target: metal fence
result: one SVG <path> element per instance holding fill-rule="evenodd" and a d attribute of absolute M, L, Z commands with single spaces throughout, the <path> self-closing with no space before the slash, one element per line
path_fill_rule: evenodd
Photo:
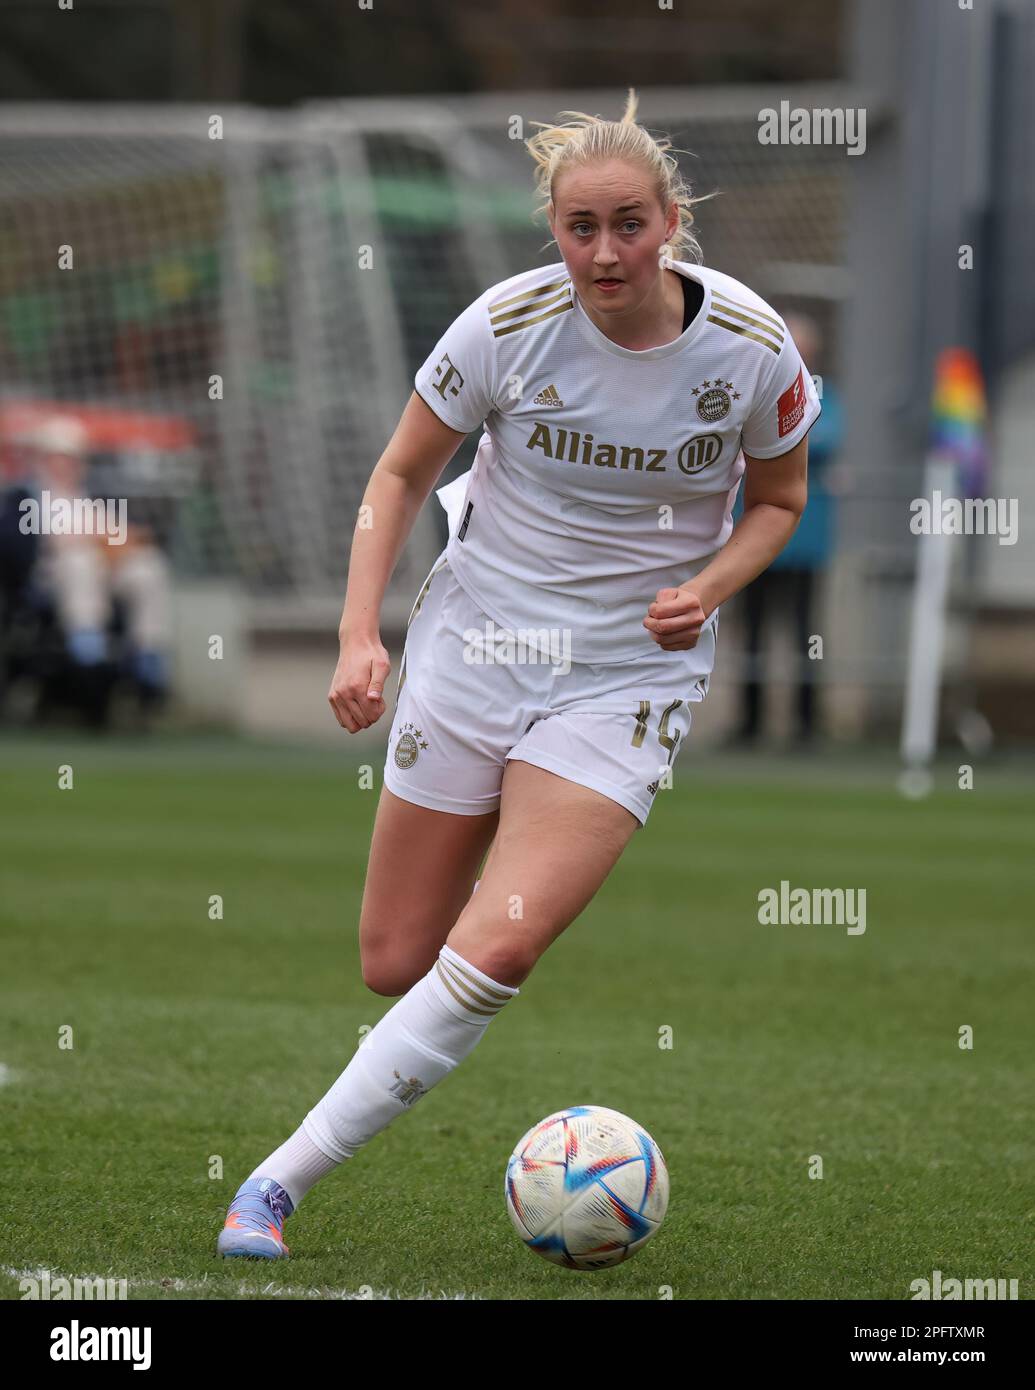
<path fill-rule="evenodd" d="M 410 393 L 413 373 L 453 318 L 489 285 L 527 267 L 560 259 L 544 221 L 533 222 L 532 165 L 520 139 L 568 106 L 617 116 L 623 93 L 569 92 L 426 100 L 341 101 L 270 114 L 249 108 L 24 106 L 4 108 L 0 134 L 0 367 L 4 400 L 96 403 L 184 418 L 194 430 L 201 463 L 196 490 L 178 506 L 167 542 L 182 573 L 235 575 L 253 596 L 255 621 L 326 623 L 342 600 L 350 538 L 363 489 Z M 843 291 L 847 168 L 843 150 L 824 145 L 761 147 L 757 137 L 759 108 L 783 100 L 806 106 L 845 104 L 844 89 L 655 89 L 642 95 L 640 120 L 670 137 L 696 192 L 720 194 L 697 210 L 705 259 L 781 303 L 804 297 L 820 317 L 836 355 L 836 303 Z M 396 571 L 389 601 L 400 612 L 443 540 L 436 503 L 423 514 Z M 0 441 L 10 475 L 23 440 Z M 446 476 L 466 467 L 472 438 Z"/>

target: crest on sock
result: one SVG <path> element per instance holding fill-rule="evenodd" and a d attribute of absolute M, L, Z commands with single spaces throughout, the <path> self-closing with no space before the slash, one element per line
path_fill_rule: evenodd
<path fill-rule="evenodd" d="M 397 1078 L 395 1084 L 389 1088 L 391 1094 L 395 1095 L 404 1105 L 412 1105 L 416 1100 L 426 1093 L 427 1089 L 419 1078 L 415 1077 L 404 1080 L 397 1069 L 393 1069 L 393 1074 Z"/>

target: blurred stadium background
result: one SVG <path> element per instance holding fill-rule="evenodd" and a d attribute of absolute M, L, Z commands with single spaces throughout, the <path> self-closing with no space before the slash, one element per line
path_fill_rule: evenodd
<path fill-rule="evenodd" d="M 828 483 L 835 520 L 813 630 L 824 634 L 824 660 L 808 664 L 819 687 L 821 732 L 845 742 L 894 735 L 901 713 L 917 547 L 908 527 L 908 500 L 921 494 L 936 356 L 950 346 L 976 354 L 989 398 L 989 494 L 1018 498 L 1023 519 L 1035 500 L 1030 441 L 1035 420 L 1035 266 L 1030 255 L 1035 127 L 1028 76 L 1035 53 L 1035 15 L 1029 5 L 1000 0 L 968 13 L 938 0 L 825 4 L 695 3 L 692 14 L 631 12 L 624 5 L 502 3 L 492 8 L 427 4 L 418 15 L 240 2 L 77 5 L 73 14 L 6 6 L 0 142 L 0 472 L 10 499 L 34 473 L 54 419 L 76 422 L 76 449 L 94 493 L 124 496 L 173 574 L 168 724 L 339 738 L 325 705 L 356 506 L 423 359 L 454 316 L 492 281 L 558 257 L 544 223 L 532 223 L 531 165 L 519 137 L 566 107 L 618 115 L 627 85 L 637 85 L 643 121 L 670 136 L 698 193 L 722 193 L 697 209 L 706 262 L 749 282 L 783 311 L 809 313 L 823 340 L 813 369 L 838 391 L 842 424 Z M 954 739 L 960 714 L 977 707 L 1001 740 L 1035 735 L 1035 562 L 1023 520 L 1019 544 L 1006 548 L 987 538 L 957 547 L 943 687 L 943 735 Z M 30 723 L 47 682 L 70 693 L 57 634 L 25 600 L 19 563 L 5 567 L 5 720 Z M 834 145 L 760 145 L 757 113 L 780 106 L 866 109 L 865 155 Z M 396 661 L 411 598 L 444 538 L 445 514 L 432 498 L 403 554 L 385 606 L 385 637 Z M 735 601 L 697 736 L 704 746 L 731 733 L 750 662 Z M 786 732 L 794 696 L 790 637 L 768 622 L 765 679 Z M 469 466 L 473 435 L 441 481 Z M 210 633 L 224 637 L 223 662 L 207 659 Z M 974 269 L 957 268 L 961 245 L 976 245 Z M 74 269 L 57 269 L 59 247 L 74 247 Z M 372 268 L 358 269 L 361 247 L 372 247 Z"/>
<path fill-rule="evenodd" d="M 1035 504 L 1034 6 L 1018 0 L 677 0 L 670 10 L 616 0 L 497 0 L 492 4 L 248 0 L 0 3 L 0 753 L 1 1145 L 0 1298 L 16 1298 L 25 1271 L 127 1275 L 138 1298 L 336 1296 L 360 1282 L 415 1298 L 424 1288 L 503 1298 L 702 1298 L 902 1299 L 921 1275 L 1018 1277 L 1031 1298 L 1031 746 L 1035 730 L 1035 562 L 1027 529 Z M 212 1242 L 239 1177 L 293 1129 L 388 1003 L 362 984 L 356 928 L 387 723 L 349 739 L 327 709 L 356 506 L 426 355 L 457 313 L 496 279 L 558 258 L 533 210 L 531 164 L 517 136 L 570 107 L 616 117 L 634 84 L 647 126 L 670 136 L 696 189 L 704 258 L 812 324 L 826 408 L 829 544 L 815 547 L 819 757 L 784 756 L 796 703 L 795 630 L 767 622 L 764 666 L 751 658 L 749 594 L 724 611 L 717 672 L 671 789 L 584 916 L 541 961 L 520 1005 L 460 1077 L 305 1198 L 287 1283 L 216 1267 Z M 605 1281 L 563 1282 L 512 1238 L 499 1191 L 507 1152 L 536 1117 L 583 1098 L 631 1111 L 658 1135 L 673 1174 L 673 1208 L 656 1243 Z M 1019 501 L 1019 543 L 974 536 L 953 541 L 936 786 L 924 802 L 900 798 L 895 784 L 919 555 L 908 503 L 925 493 L 937 362 L 951 348 L 973 354 L 988 398 L 982 493 Z M 137 531 L 105 650 L 69 650 L 43 560 L 17 529 L 18 503 L 46 484 L 126 499 Z M 863 886 L 871 897 L 868 933 L 758 925 L 757 888 L 782 881 Z M 867 150 L 758 143 L 759 111 L 778 106 L 864 109 Z M 384 636 L 396 664 L 413 595 L 443 541 L 444 512 L 432 498 L 406 548 L 386 602 Z M 171 578 L 171 611 L 154 620 L 169 663 L 115 679 L 132 597 Z M 727 752 L 754 677 L 773 699 L 772 744 L 760 755 Z M 961 795 L 956 768 L 989 747 L 1000 748 Z M 831 1182 L 803 1178 L 812 1154 L 827 1155 Z M 73 770 L 75 797 L 55 792 L 60 769 Z M 54 1030 L 69 1025 L 76 1049 L 55 1050 Z M 170 699 L 139 706 L 165 674 Z M 658 1050 L 658 1025 L 675 1028 L 675 1050 Z M 442 481 L 469 466 L 472 435 Z M 961 1023 L 975 1028 L 974 1051 L 957 1046 Z M 982 423 L 971 391 L 971 443 Z"/>

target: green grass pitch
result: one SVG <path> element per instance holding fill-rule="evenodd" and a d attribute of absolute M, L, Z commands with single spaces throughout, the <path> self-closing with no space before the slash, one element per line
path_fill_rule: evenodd
<path fill-rule="evenodd" d="M 377 791 L 360 791 L 344 737 L 341 754 L 173 736 L 126 744 L 53 736 L 3 741 L 0 1033 L 0 1297 L 17 1298 L 23 1271 L 126 1278 L 133 1298 L 372 1296 L 504 1299 L 907 1299 L 914 1278 L 1019 1278 L 1021 1299 L 1033 1294 L 1033 834 L 1029 784 L 1015 772 L 978 771 L 975 790 L 960 791 L 947 764 L 927 801 L 899 799 L 890 756 L 803 764 L 682 755 L 675 779 L 593 903 L 551 950 L 469 1059 L 427 1098 L 311 1191 L 285 1229 L 293 1258 L 277 1264 L 216 1260 L 213 1247 L 230 1197 L 251 1168 L 290 1133 L 349 1061 L 363 1024 L 373 1025 L 392 1004 L 362 985 L 355 928 Z M 553 1267 L 525 1250 L 512 1231 L 501 1194 L 505 1159 L 522 1132 L 547 1113 L 573 1103 L 596 1103 L 628 1112 L 652 1132 L 667 1158 L 673 1191 L 667 1219 L 657 1237 L 627 1265 L 589 1275 Z M 757 893 L 786 879 L 794 886 L 866 888 L 866 929 L 758 924 Z M 61 763 L 74 767 L 74 791 L 57 790 Z M 223 895 L 224 920 L 209 921 L 208 898 Z M 973 1050 L 959 1048 L 961 1026 L 973 1027 Z M 62 1025 L 73 1028 L 74 1048 L 58 1047 Z M 823 1178 L 809 1178 L 810 1156 L 822 1156 Z"/>

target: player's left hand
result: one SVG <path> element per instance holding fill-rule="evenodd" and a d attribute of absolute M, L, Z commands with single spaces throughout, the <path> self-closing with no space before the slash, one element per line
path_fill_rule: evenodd
<path fill-rule="evenodd" d="M 658 591 L 656 600 L 649 605 L 648 615 L 642 622 L 659 646 L 666 650 L 689 650 L 696 646 L 701 631 L 708 619 L 698 595 L 691 590 L 676 588 L 663 588 Z"/>

